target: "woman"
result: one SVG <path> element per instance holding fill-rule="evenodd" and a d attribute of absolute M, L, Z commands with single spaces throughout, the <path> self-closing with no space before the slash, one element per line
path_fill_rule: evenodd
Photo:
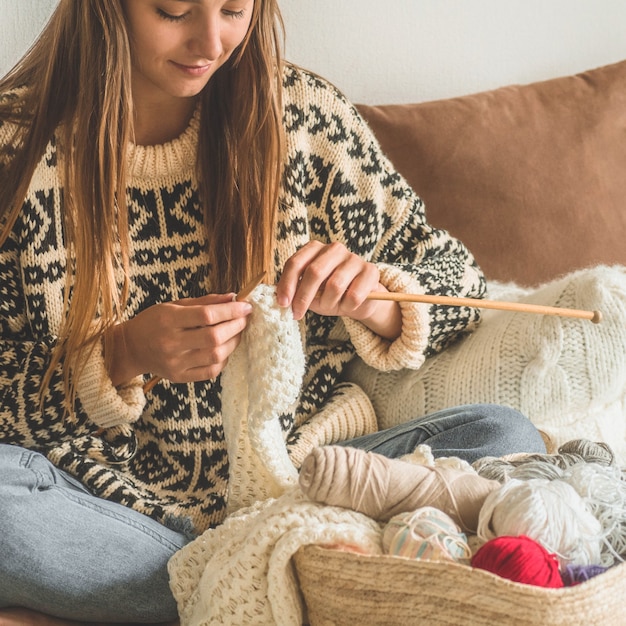
<path fill-rule="evenodd" d="M 476 310 L 366 300 L 371 290 L 416 291 L 480 297 L 484 291 L 483 277 L 464 245 L 426 222 L 421 201 L 395 173 L 351 105 L 324 80 L 282 62 L 277 27 L 281 22 L 275 0 L 62 0 L 40 38 L 13 71 L 0 82 L 1 212 L 0 253 L 0 503 L 0 618 L 36 622 L 38 612 L 81 621 L 159 622 L 176 619 L 176 607 L 168 586 L 166 566 L 169 557 L 200 532 L 224 521 L 228 466 L 221 422 L 220 375 L 244 331 L 251 306 L 232 297 L 261 270 L 268 270 L 280 306 L 290 307 L 306 335 L 307 370 L 297 408 L 281 422 L 294 463 L 311 444 L 299 436 L 300 427 L 341 395 L 349 399 L 360 391 L 339 378 L 355 352 L 377 369 L 414 368 L 478 322 Z M 343 415 L 354 444 L 395 457 L 425 442 L 439 455 L 456 453 L 467 458 L 518 451 L 544 451 L 541 437 L 523 416 L 501 407 L 456 408 L 385 433 L 367 434 L 364 418 L 356 410 Z M 143 391 L 149 377 L 160 378 L 154 389 Z"/>

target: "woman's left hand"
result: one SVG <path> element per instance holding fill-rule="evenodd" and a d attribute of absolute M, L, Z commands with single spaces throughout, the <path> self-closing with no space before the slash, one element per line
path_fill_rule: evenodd
<path fill-rule="evenodd" d="M 367 296 L 373 291 L 387 291 L 379 282 L 379 271 L 376 265 L 367 261 L 350 251 L 341 243 L 324 244 L 317 241 L 310 241 L 293 255 L 286 263 L 277 287 L 278 305 L 285 307 L 291 306 L 294 319 L 299 320 L 310 310 L 321 315 L 350 317 L 363 323 L 376 333 L 386 338 L 393 339 L 400 335 L 401 328 L 401 316 L 399 306 L 396 302 L 368 300 Z"/>

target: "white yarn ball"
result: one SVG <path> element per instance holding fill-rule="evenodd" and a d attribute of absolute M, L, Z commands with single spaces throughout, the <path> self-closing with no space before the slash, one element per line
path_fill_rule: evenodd
<path fill-rule="evenodd" d="M 622 472 L 617 466 L 603 466 L 596 463 L 579 463 L 567 469 L 564 473 L 563 479 L 576 490 L 601 525 L 603 538 L 602 557 L 601 564 L 607 567 L 614 565 L 616 560 L 622 562 L 626 557 L 626 482 L 623 478 Z"/>
<path fill-rule="evenodd" d="M 536 541 L 551 553 L 556 555 L 562 568 L 567 564 L 580 565 L 600 564 L 600 558 L 603 534 L 601 525 L 574 488 L 562 480 L 533 479 L 524 481 L 513 478 L 488 496 L 480 512 L 477 533 L 481 540 L 485 542 L 499 536 L 517 536 L 524 535 Z"/>

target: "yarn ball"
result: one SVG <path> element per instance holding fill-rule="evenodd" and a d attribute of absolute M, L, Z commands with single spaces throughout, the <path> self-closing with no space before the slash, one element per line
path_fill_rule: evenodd
<path fill-rule="evenodd" d="M 469 564 L 471 551 L 468 545 L 466 535 L 462 533 L 451 517 L 437 508 L 426 506 L 411 512 L 406 512 L 396 515 L 386 524 L 383 534 L 383 548 L 388 554 L 411 558 L 437 561 L 446 560 Z"/>
<path fill-rule="evenodd" d="M 555 555 L 550 553 L 542 546 L 531 538 L 523 536 L 502 536 L 494 538 L 483 545 L 472 558 L 470 563 L 473 567 L 485 570 L 515 582 L 547 588 L 560 588 L 564 586 L 560 573 L 558 561 Z"/>
<path fill-rule="evenodd" d="M 586 463 L 596 463 L 605 466 L 610 466 L 615 464 L 615 455 L 611 447 L 604 442 L 594 442 L 584 439 L 575 439 L 567 442 L 560 446 L 558 452 L 561 454 L 576 454 L 582 456 Z"/>
<path fill-rule="evenodd" d="M 511 478 L 526 479 L 537 478 L 554 479 L 561 478 L 564 470 L 581 463 L 593 463 L 607 467 L 615 465 L 615 455 L 609 446 L 602 442 L 594 442 L 584 439 L 576 439 L 564 443 L 559 449 L 557 454 L 518 454 L 507 457 L 483 457 L 472 464 L 473 469 L 483 477 L 503 483 Z"/>
<path fill-rule="evenodd" d="M 590 579 L 602 573 L 606 572 L 608 568 L 600 565 L 577 566 L 573 565 L 567 565 L 561 573 L 562 578 L 565 586 L 573 586 L 589 580 Z"/>
<path fill-rule="evenodd" d="M 498 536 L 526 536 L 541 544 L 546 550 L 557 555 L 562 567 L 571 563 L 579 565 L 599 564 L 603 537 L 602 527 L 585 502 L 571 485 L 561 480 L 530 479 L 526 481 L 511 479 L 487 497 L 480 512 L 477 534 L 484 543 Z"/>
<path fill-rule="evenodd" d="M 624 521 L 626 517 L 626 483 L 621 469 L 616 466 L 605 466 L 595 463 L 586 463 L 573 466 L 564 472 L 563 480 L 573 487 L 599 522 L 602 528 L 603 541 L 601 559 L 598 564 L 608 567 L 614 565 L 616 561 L 621 562 L 626 558 L 626 525 Z"/>

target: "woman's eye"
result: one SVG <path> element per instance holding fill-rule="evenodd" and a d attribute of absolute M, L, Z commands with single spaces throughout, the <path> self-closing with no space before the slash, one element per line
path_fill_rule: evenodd
<path fill-rule="evenodd" d="M 243 10 L 235 11 L 224 10 L 224 15 L 225 15 L 234 19 L 240 19 L 244 17 L 245 13 L 245 9 L 241 9 Z"/>
<path fill-rule="evenodd" d="M 185 19 L 188 15 L 188 13 L 184 13 L 179 15 L 174 15 L 167 12 L 161 9 L 157 9 L 157 13 L 162 19 L 174 22 L 179 22 Z"/>

